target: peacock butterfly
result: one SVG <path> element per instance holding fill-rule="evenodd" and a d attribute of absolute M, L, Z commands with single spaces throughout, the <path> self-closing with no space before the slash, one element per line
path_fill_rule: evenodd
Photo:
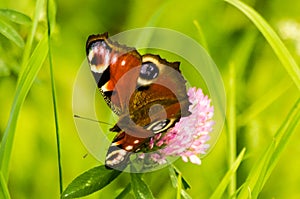
<path fill-rule="evenodd" d="M 188 108 L 190 104 L 186 90 L 185 81 L 179 69 L 180 62 L 169 62 L 157 55 L 149 54 L 142 55 L 134 48 L 125 46 L 113 41 L 108 38 L 108 33 L 89 36 L 86 45 L 86 50 L 87 58 L 90 68 L 100 92 L 107 103 L 119 118 L 117 122 L 110 130 L 117 133 L 110 146 L 107 152 L 105 163 L 107 168 L 120 169 L 124 169 L 128 164 L 130 160 L 130 154 L 138 152 L 149 143 L 150 138 L 157 134 L 166 132 L 178 122 L 180 118 L 190 115 Z"/>

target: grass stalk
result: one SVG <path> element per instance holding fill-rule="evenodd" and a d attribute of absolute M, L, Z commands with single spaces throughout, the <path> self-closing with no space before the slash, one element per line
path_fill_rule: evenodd
<path fill-rule="evenodd" d="M 60 135 L 59 120 L 57 104 L 57 97 L 56 93 L 55 78 L 53 68 L 51 40 L 51 34 L 52 30 L 55 20 L 55 6 L 53 1 L 52 0 L 48 0 L 47 3 L 47 16 L 48 36 L 48 51 L 50 74 L 51 83 L 52 99 L 54 115 L 55 125 L 56 142 L 57 150 L 57 157 L 58 161 L 57 162 L 58 166 L 59 180 L 59 186 L 60 194 L 62 194 L 63 190 L 62 166 L 61 154 L 60 139 Z"/>
<path fill-rule="evenodd" d="M 298 99 L 294 106 L 284 121 L 283 121 L 281 126 L 275 134 L 274 138 L 265 152 L 261 156 L 255 164 L 253 165 L 251 170 L 245 183 L 238 196 L 241 199 L 250 197 L 257 198 L 262 189 L 273 170 L 278 162 L 280 156 L 287 145 L 289 140 L 295 129 L 299 124 L 300 116 L 300 99 Z"/>
<path fill-rule="evenodd" d="M 269 24 L 267 23 L 263 17 L 258 14 L 255 10 L 244 3 L 238 0 L 225 0 L 225 1 L 234 6 L 242 12 L 250 19 L 265 38 L 284 67 L 300 91 L 300 69 L 295 60 L 279 37 Z"/>
<path fill-rule="evenodd" d="M 228 99 L 229 97 L 228 104 L 228 133 L 228 144 L 229 148 L 228 161 L 229 168 L 234 164 L 236 157 L 236 86 L 236 81 L 235 66 L 232 62 L 229 67 L 230 73 Z M 233 173 L 231 177 L 231 178 L 228 190 L 231 197 L 235 192 L 236 190 L 236 173 Z"/>
<path fill-rule="evenodd" d="M 230 182 L 233 175 L 235 175 L 236 172 L 239 166 L 244 158 L 245 153 L 246 149 L 244 148 L 243 148 L 238 156 L 235 161 L 228 170 L 227 172 L 220 183 L 219 183 L 218 187 L 213 191 L 215 192 L 211 195 L 210 199 L 217 199 L 222 198 L 224 192 L 226 188 Z M 236 193 L 233 193 L 232 197 L 236 195 Z M 231 197 L 226 197 L 229 198 Z"/>
<path fill-rule="evenodd" d="M 177 194 L 176 199 L 181 199 L 181 194 L 182 186 L 182 182 L 181 175 L 183 174 L 179 173 L 178 172 L 177 183 Z"/>
<path fill-rule="evenodd" d="M 280 97 L 293 85 L 291 81 L 286 79 L 284 79 L 280 82 L 264 95 L 256 101 L 248 108 L 244 110 L 242 114 L 238 115 L 237 119 L 238 123 L 240 126 L 245 125 L 259 114 L 262 112 L 273 103 Z"/>
<path fill-rule="evenodd" d="M 9 199 L 11 198 L 9 192 L 6 181 L 5 180 L 2 174 L 2 172 L 0 172 L 0 198 L 3 199 Z"/>
<path fill-rule="evenodd" d="M 36 4 L 34 19 L 31 30 L 26 43 L 23 55 L 21 66 L 21 71 L 19 75 L 18 81 L 15 94 L 8 121 L 3 137 L 1 141 L 0 152 L 0 168 L 4 181 L 8 182 L 10 160 L 13 146 L 18 117 L 24 101 L 30 89 L 32 84 L 46 57 L 48 52 L 46 48 L 46 38 L 45 36 L 40 40 L 35 49 L 31 55 L 32 44 L 38 23 L 39 15 L 43 11 L 44 0 L 38 0 Z"/>
<path fill-rule="evenodd" d="M 197 29 L 200 41 L 200 44 L 204 47 L 206 51 L 210 54 L 209 51 L 208 45 L 202 29 L 198 21 L 197 20 L 193 20 L 193 23 L 196 28 Z"/>
<path fill-rule="evenodd" d="M 47 46 L 47 39 L 46 34 L 38 44 L 35 49 L 28 61 L 28 62 L 24 71 L 17 86 L 8 122 L 1 142 L 0 151 L 0 169 L 2 173 L 5 180 L 8 181 L 9 171 L 9 167 L 11 156 L 13 145 L 14 138 L 19 114 L 26 97 L 30 89 L 37 74 L 45 60 L 47 56 L 48 51 Z"/>
<path fill-rule="evenodd" d="M 21 66 L 20 76 L 21 76 L 25 69 L 25 67 L 30 56 L 31 51 L 34 38 L 37 28 L 39 21 L 39 17 L 41 13 L 43 10 L 44 4 L 44 0 L 37 0 L 35 9 L 35 13 L 34 13 L 32 25 L 29 35 L 28 35 L 24 50 L 22 59 Z M 20 79 L 18 79 L 18 82 L 20 82 Z"/>

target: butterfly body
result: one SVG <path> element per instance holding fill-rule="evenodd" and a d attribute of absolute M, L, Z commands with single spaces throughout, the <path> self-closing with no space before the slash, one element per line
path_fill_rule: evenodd
<path fill-rule="evenodd" d="M 120 117 L 116 125 L 109 130 L 117 133 L 108 150 L 105 163 L 108 168 L 123 169 L 128 165 L 130 154 L 138 151 L 156 134 L 166 132 L 181 118 L 190 114 L 188 110 L 189 104 L 185 86 L 185 81 L 180 72 L 179 67 L 179 62 L 168 62 L 157 55 L 148 54 L 140 55 L 136 49 L 125 46 L 112 41 L 108 37 L 108 33 L 97 35 L 93 35 L 88 38 L 86 49 L 88 61 L 93 75 L 100 91 L 107 103 L 115 113 Z"/>

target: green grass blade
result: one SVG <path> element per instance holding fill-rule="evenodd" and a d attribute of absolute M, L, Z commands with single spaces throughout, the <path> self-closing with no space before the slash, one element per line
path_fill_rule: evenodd
<path fill-rule="evenodd" d="M 294 130 L 299 123 L 300 119 L 300 100 L 299 98 L 295 105 L 291 110 L 286 119 L 283 123 L 280 128 L 277 132 L 274 139 L 270 145 L 267 150 L 263 155 L 253 167 L 247 179 L 245 184 L 238 197 L 239 198 L 247 198 L 251 193 L 251 197 L 256 198 L 259 194 L 270 175 L 276 165 L 281 154 L 287 144 L 289 139 L 294 131 Z M 249 192 L 250 189 L 250 193 Z"/>
<path fill-rule="evenodd" d="M 173 187 L 176 188 L 177 186 L 177 176 L 175 172 L 174 166 L 172 165 L 170 166 L 169 167 L 169 174 L 171 182 Z"/>
<path fill-rule="evenodd" d="M 237 119 L 240 126 L 247 124 L 250 121 L 256 116 L 268 107 L 281 96 L 292 86 L 292 82 L 289 80 L 285 79 L 283 80 L 273 87 L 264 95 L 254 102 L 250 107 L 243 111 L 243 113 L 239 115 Z"/>
<path fill-rule="evenodd" d="M 234 174 L 235 174 L 240 164 L 243 159 L 246 150 L 247 149 L 243 148 L 236 160 L 232 165 L 230 169 L 227 172 L 218 186 L 215 190 L 213 194 L 211 195 L 210 199 L 217 199 L 222 198 L 222 196 L 226 188 L 230 182 L 233 175 Z"/>
<path fill-rule="evenodd" d="M 137 173 L 131 173 L 131 183 L 133 192 L 135 196 L 135 198 L 140 199 L 154 199 L 154 197 L 151 191 L 148 186 L 141 178 L 142 175 Z"/>
<path fill-rule="evenodd" d="M 209 54 L 209 50 L 207 42 L 202 29 L 198 21 L 196 20 L 193 21 L 193 22 L 197 30 L 199 36 L 200 42 L 200 43 L 205 49 Z"/>
<path fill-rule="evenodd" d="M 5 22 L 0 19 L 0 34 L 4 35 L 7 38 L 13 42 L 19 47 L 24 47 L 24 41 L 23 39 L 15 29 L 9 24 Z"/>
<path fill-rule="evenodd" d="M 182 174 L 174 165 L 170 165 L 172 166 L 169 166 L 169 173 L 172 185 L 175 188 L 177 188 L 177 197 L 181 197 L 181 196 L 186 199 L 190 199 L 191 197 L 185 190 L 192 188 L 182 175 Z M 181 179 L 180 180 L 180 181 L 177 180 Z"/>
<path fill-rule="evenodd" d="M 51 37 L 52 29 L 53 29 L 55 25 L 55 21 L 56 9 L 55 2 L 52 0 L 48 0 L 47 3 L 47 15 L 48 35 L 48 43 L 49 61 L 50 73 L 51 85 L 52 97 L 54 116 L 55 124 L 56 140 L 58 165 L 59 181 L 59 186 L 60 194 L 62 194 L 63 190 L 63 183 L 62 164 L 61 156 L 60 137 L 59 119 L 58 115 L 57 100 L 56 94 L 55 79 L 53 69 L 52 57 L 51 44 Z"/>
<path fill-rule="evenodd" d="M 181 195 L 182 185 L 181 180 L 182 182 L 181 173 L 179 173 L 177 177 L 177 194 L 176 199 L 181 199 Z"/>
<path fill-rule="evenodd" d="M 185 199 L 192 199 L 192 197 L 183 189 L 181 189 L 181 196 Z"/>
<path fill-rule="evenodd" d="M 162 3 L 161 4 L 158 9 L 155 10 L 145 25 L 145 27 L 153 27 L 157 26 L 158 21 L 159 23 L 160 18 L 166 9 L 169 3 L 170 2 L 166 1 Z M 143 33 L 138 39 L 136 43 L 139 44 L 139 43 L 143 43 L 147 44 L 150 43 L 151 40 L 153 35 L 154 30 L 148 31 L 150 30 L 147 30 L 143 32 Z"/>
<path fill-rule="evenodd" d="M 32 47 L 34 38 L 41 14 L 45 12 L 44 10 L 44 6 L 45 0 L 37 0 L 36 5 L 34 16 L 31 28 L 31 30 L 27 38 L 27 40 L 24 49 L 21 65 L 21 70 L 19 74 L 19 77 L 18 82 L 22 81 L 21 80 L 20 77 L 22 77 L 27 78 L 23 74 L 24 71 L 29 58 L 32 50 Z"/>
<path fill-rule="evenodd" d="M 300 122 L 300 100 L 299 98 L 295 105 L 292 109 L 287 118 L 288 118 L 284 123 L 284 127 L 282 131 L 278 131 L 278 133 L 275 137 L 276 144 L 276 148 L 272 154 L 272 155 L 269 162 L 268 163 L 266 170 L 263 174 L 264 178 L 262 178 L 261 183 L 257 185 L 254 189 L 255 196 L 256 195 L 258 195 L 262 189 L 272 172 L 279 160 L 280 156 L 286 147 L 290 138 L 294 131 L 297 126 Z"/>
<path fill-rule="evenodd" d="M 236 157 L 236 131 L 236 87 L 235 89 L 236 81 L 235 66 L 234 64 L 230 64 L 230 73 L 228 97 L 228 113 L 227 117 L 228 133 L 228 147 L 229 145 L 228 163 L 229 167 L 234 164 Z M 235 193 L 236 189 L 236 173 L 232 173 L 232 174 L 229 186 L 229 195 L 233 195 Z"/>
<path fill-rule="evenodd" d="M 24 14 L 14 10 L 8 9 L 0 9 L 0 15 L 4 16 L 5 17 L 11 21 L 19 24 L 29 25 L 32 22 L 30 17 Z"/>
<path fill-rule="evenodd" d="M 179 169 L 172 164 L 173 165 L 169 166 L 169 173 L 171 181 L 173 187 L 176 188 L 177 186 L 177 178 L 180 172 Z M 186 189 L 186 190 L 191 188 L 190 184 L 189 184 L 185 178 L 181 175 L 182 183 L 183 188 Z"/>
<path fill-rule="evenodd" d="M 236 77 L 236 81 L 240 81 L 239 84 L 243 83 L 242 81 L 245 74 L 246 68 L 249 62 L 250 57 L 254 49 L 254 46 L 257 40 L 257 33 L 256 29 L 255 31 L 251 29 L 250 30 L 246 30 L 246 32 L 240 40 L 237 46 L 235 47 L 231 57 L 229 58 L 230 62 L 234 63 L 235 67 L 236 74 L 238 74 Z"/>
<path fill-rule="evenodd" d="M 2 172 L 0 172 L 0 198 L 3 199 L 8 199 L 12 198 L 10 196 L 6 182 L 2 174 Z"/>
<path fill-rule="evenodd" d="M 274 51 L 280 61 L 287 71 L 298 88 L 300 91 L 300 71 L 299 67 L 294 59 L 279 37 L 267 22 L 253 9 L 239 0 L 224 0 L 234 6 L 242 12 L 252 21 L 268 42 Z"/>
<path fill-rule="evenodd" d="M 240 193 L 238 194 L 238 198 L 240 199 L 247 198 L 251 198 L 253 194 L 254 185 L 258 183 L 261 177 L 260 175 L 266 170 L 265 164 L 270 160 L 271 155 L 275 149 L 275 140 L 273 140 L 273 141 L 267 149 L 265 153 L 263 153 L 263 154 L 259 160 L 255 165 L 253 165 L 252 169 L 248 175 L 248 178 L 247 178 L 245 183 L 241 186 L 244 188 L 240 189 Z"/>
<path fill-rule="evenodd" d="M 127 195 L 127 193 L 128 195 L 131 190 L 131 184 L 130 183 L 128 184 L 127 185 L 123 190 L 115 199 L 122 199 L 126 197 Z"/>
<path fill-rule="evenodd" d="M 56 23 L 56 5 L 55 0 L 48 0 L 47 3 L 47 15 L 48 31 L 48 35 L 52 34 L 53 31 L 55 27 Z"/>
<path fill-rule="evenodd" d="M 20 81 L 17 85 L 16 91 L 9 118 L 7 126 L 4 133 L 0 148 L 0 170 L 1 170 L 5 180 L 7 181 L 8 177 L 9 170 L 9 166 L 13 144 L 13 143 L 18 116 L 21 109 L 23 103 L 27 95 L 36 76 L 43 64 L 46 58 L 48 52 L 47 43 L 47 38 L 46 33 L 40 42 L 39 42 L 26 65 L 25 71 L 22 75 L 26 77 L 20 77 Z"/>

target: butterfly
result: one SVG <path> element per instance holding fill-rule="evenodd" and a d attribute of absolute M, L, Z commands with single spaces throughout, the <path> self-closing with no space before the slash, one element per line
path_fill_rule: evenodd
<path fill-rule="evenodd" d="M 108 130 L 117 133 L 108 149 L 104 165 L 108 168 L 123 170 L 130 163 L 130 155 L 139 151 L 146 147 L 149 142 L 150 138 L 159 133 L 164 133 L 174 126 L 181 118 L 190 115 L 188 108 L 190 104 L 188 100 L 185 83 L 186 82 L 179 69 L 180 62 L 169 62 L 157 55 L 151 54 L 147 54 L 141 55 L 135 48 L 122 45 L 117 42 L 113 41 L 108 37 L 108 33 L 89 36 L 86 45 L 86 53 L 89 66 L 99 90 L 107 104 L 111 109 L 119 118 L 116 124 Z"/>

